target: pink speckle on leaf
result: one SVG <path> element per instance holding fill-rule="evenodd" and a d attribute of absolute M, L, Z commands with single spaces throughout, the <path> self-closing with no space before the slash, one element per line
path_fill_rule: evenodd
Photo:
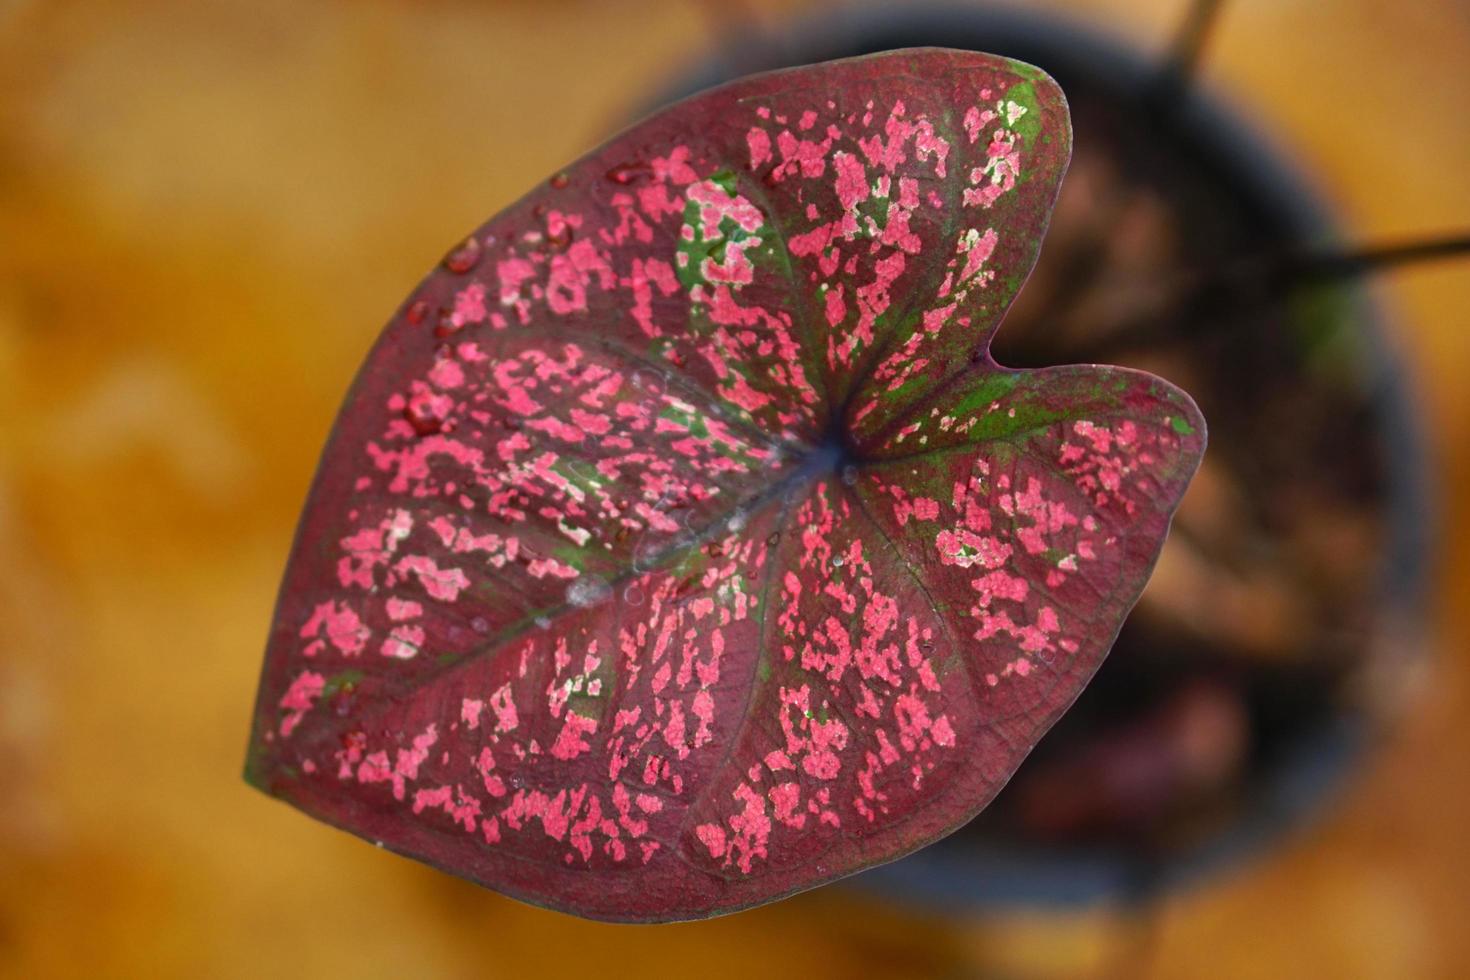
<path fill-rule="evenodd" d="M 440 568 L 431 556 L 413 555 L 402 559 L 396 564 L 397 571 L 413 573 L 430 596 L 435 599 L 451 602 L 455 601 L 461 591 L 469 586 L 469 579 L 460 568 Z"/>
<path fill-rule="evenodd" d="M 421 626 L 411 625 L 401 625 L 393 628 L 381 646 L 382 655 L 389 658 L 404 660 L 414 658 L 420 651 L 425 641 L 425 631 Z"/>
<path fill-rule="evenodd" d="M 845 209 L 852 209 L 861 201 L 867 199 L 869 192 L 865 169 L 860 159 L 852 154 L 840 152 L 834 155 L 833 161 L 836 172 L 835 190 L 840 204 Z"/>
<path fill-rule="evenodd" d="M 485 703 L 479 699 L 464 698 L 461 703 L 461 721 L 471 730 L 478 729 L 480 717 Z"/>
<path fill-rule="evenodd" d="M 722 828 L 713 824 L 704 824 L 696 827 L 696 833 L 699 839 L 708 850 L 711 857 L 718 858 L 725 856 L 727 848 L 726 834 Z"/>
<path fill-rule="evenodd" d="M 749 168 L 754 170 L 760 167 L 772 158 L 770 136 L 765 130 L 759 127 L 751 127 L 747 133 L 747 143 L 750 157 Z"/>
<path fill-rule="evenodd" d="M 325 678 L 319 673 L 305 670 L 295 678 L 279 702 L 279 707 L 286 712 L 279 725 L 279 732 L 282 737 L 289 737 L 299 724 L 302 718 L 320 696 L 324 688 Z"/>
<path fill-rule="evenodd" d="M 452 320 L 456 326 L 478 323 L 486 320 L 487 312 L 485 304 L 486 290 L 483 283 L 471 283 L 456 294 Z"/>
<path fill-rule="evenodd" d="M 323 633 L 332 646 L 345 656 L 355 656 L 361 653 L 372 633 L 363 623 L 355 611 L 334 601 L 328 601 L 316 605 L 311 617 L 299 632 L 302 638 L 318 637 Z M 315 652 L 308 646 L 307 656 Z"/>
<path fill-rule="evenodd" d="M 557 759 L 570 760 L 588 751 L 591 747 L 585 738 L 596 730 L 597 724 L 595 719 L 584 717 L 573 712 L 568 712 L 561 729 L 550 751 Z"/>

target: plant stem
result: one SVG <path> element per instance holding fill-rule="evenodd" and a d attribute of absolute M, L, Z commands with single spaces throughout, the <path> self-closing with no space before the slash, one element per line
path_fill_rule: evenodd
<path fill-rule="evenodd" d="M 1173 336 L 1198 336 L 1198 331 L 1229 322 L 1230 315 L 1270 307 L 1297 287 L 1359 278 L 1381 271 L 1438 260 L 1470 256 L 1470 234 L 1461 233 L 1397 243 L 1315 252 L 1296 250 L 1241 259 L 1212 273 L 1186 277 L 1166 287 L 1112 323 L 1094 330 L 1097 339 L 1068 351 L 1069 355 L 1084 361 L 1099 360 L 1119 350 L 1164 342 Z M 1184 318 L 1195 319 L 1194 329 L 1185 333 L 1174 329 Z"/>
<path fill-rule="evenodd" d="M 1161 101 L 1169 100 L 1181 93 L 1192 83 L 1206 45 L 1217 23 L 1224 0 L 1193 0 L 1176 34 L 1154 84 Z"/>

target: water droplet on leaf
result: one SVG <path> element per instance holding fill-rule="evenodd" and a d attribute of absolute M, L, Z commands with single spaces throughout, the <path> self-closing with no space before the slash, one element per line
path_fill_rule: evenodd
<path fill-rule="evenodd" d="M 479 263 L 482 253 L 482 248 L 477 238 L 471 235 L 444 256 L 443 265 L 450 271 L 457 274 L 463 274 L 469 272 Z"/>
<path fill-rule="evenodd" d="M 607 601 L 612 595 L 612 587 L 606 580 L 594 575 L 584 575 L 575 580 L 568 588 L 566 597 L 569 604 L 579 608 L 585 608 Z"/>
<path fill-rule="evenodd" d="M 645 597 L 641 588 L 635 584 L 631 584 L 624 589 L 623 596 L 624 601 L 632 605 L 641 605 L 644 601 Z"/>
<path fill-rule="evenodd" d="M 632 564 L 634 569 L 641 572 L 650 570 L 657 564 L 659 553 L 659 546 L 646 535 L 633 549 Z"/>
<path fill-rule="evenodd" d="M 631 375 L 631 382 L 634 388 L 655 397 L 662 395 L 667 385 L 667 378 L 662 372 L 645 368 L 636 368 Z"/>
<path fill-rule="evenodd" d="M 406 405 L 402 415 L 419 436 L 429 436 L 443 431 L 446 425 L 446 418 L 439 412 L 434 399 L 414 398 Z"/>
<path fill-rule="evenodd" d="M 442 339 L 453 335 L 463 330 L 463 324 L 455 320 L 452 314 L 445 312 L 439 318 L 434 331 L 435 336 Z"/>
<path fill-rule="evenodd" d="M 851 486 L 856 485 L 858 478 L 858 471 L 855 465 L 847 465 L 842 468 L 841 475 L 842 482 L 846 485 Z"/>
<path fill-rule="evenodd" d="M 652 170 L 649 165 L 642 163 L 627 163 L 614 166 L 606 172 L 606 179 L 621 185 L 628 185 L 641 178 L 652 176 Z"/>
<path fill-rule="evenodd" d="M 551 187 L 556 189 L 560 189 L 564 188 L 568 185 L 570 180 L 569 175 L 565 172 L 559 172 L 551 177 L 548 182 Z"/>
<path fill-rule="evenodd" d="M 567 461 L 567 467 L 573 477 L 583 482 L 594 482 L 599 474 L 594 465 L 584 459 L 572 459 Z"/>

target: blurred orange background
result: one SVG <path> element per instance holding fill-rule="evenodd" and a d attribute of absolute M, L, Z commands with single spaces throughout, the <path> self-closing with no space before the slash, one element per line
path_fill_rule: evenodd
<path fill-rule="evenodd" d="M 362 844 L 247 789 L 239 774 L 261 650 L 294 522 L 342 392 L 381 324 L 446 245 L 619 126 L 673 75 L 744 19 L 778 30 L 783 16 L 827 5 L 793 0 L 750 2 L 394 2 L 0 0 L 0 974 L 8 976 L 552 976 L 592 974 L 845 977 L 862 976 L 1228 976 L 1451 977 L 1470 967 L 1470 778 L 1470 384 L 1470 260 L 1426 265 L 1378 277 L 1431 426 L 1445 510 L 1435 660 L 1398 727 L 1330 817 L 1253 864 L 1167 901 L 1145 928 L 1115 909 L 938 919 L 839 887 L 712 922 L 655 928 L 599 925 L 528 907 Z M 1205 55 L 1204 78 L 1301 159 L 1355 241 L 1389 241 L 1470 226 L 1470 10 L 1456 2 L 1234 0 Z M 1155 51 L 1165 45 L 1185 6 L 1177 0 L 1077 0 L 1045 4 Z"/>

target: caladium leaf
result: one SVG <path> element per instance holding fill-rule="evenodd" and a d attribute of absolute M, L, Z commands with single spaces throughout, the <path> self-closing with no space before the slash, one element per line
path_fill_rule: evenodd
<path fill-rule="evenodd" d="M 572 166 L 456 246 L 387 327 L 346 400 L 305 510 L 269 640 L 247 770 L 252 783 L 329 823 L 524 900 L 606 920 L 675 920 L 746 908 L 893 858 L 951 832 L 985 805 L 1097 668 L 1147 577 L 1204 444 L 1204 426 L 1190 398 L 1155 377 L 1110 367 L 1004 370 L 988 357 L 989 338 L 1031 268 L 1071 149 L 1067 108 L 1055 83 L 1033 67 L 982 54 L 920 49 L 745 78 L 662 111 Z"/>

